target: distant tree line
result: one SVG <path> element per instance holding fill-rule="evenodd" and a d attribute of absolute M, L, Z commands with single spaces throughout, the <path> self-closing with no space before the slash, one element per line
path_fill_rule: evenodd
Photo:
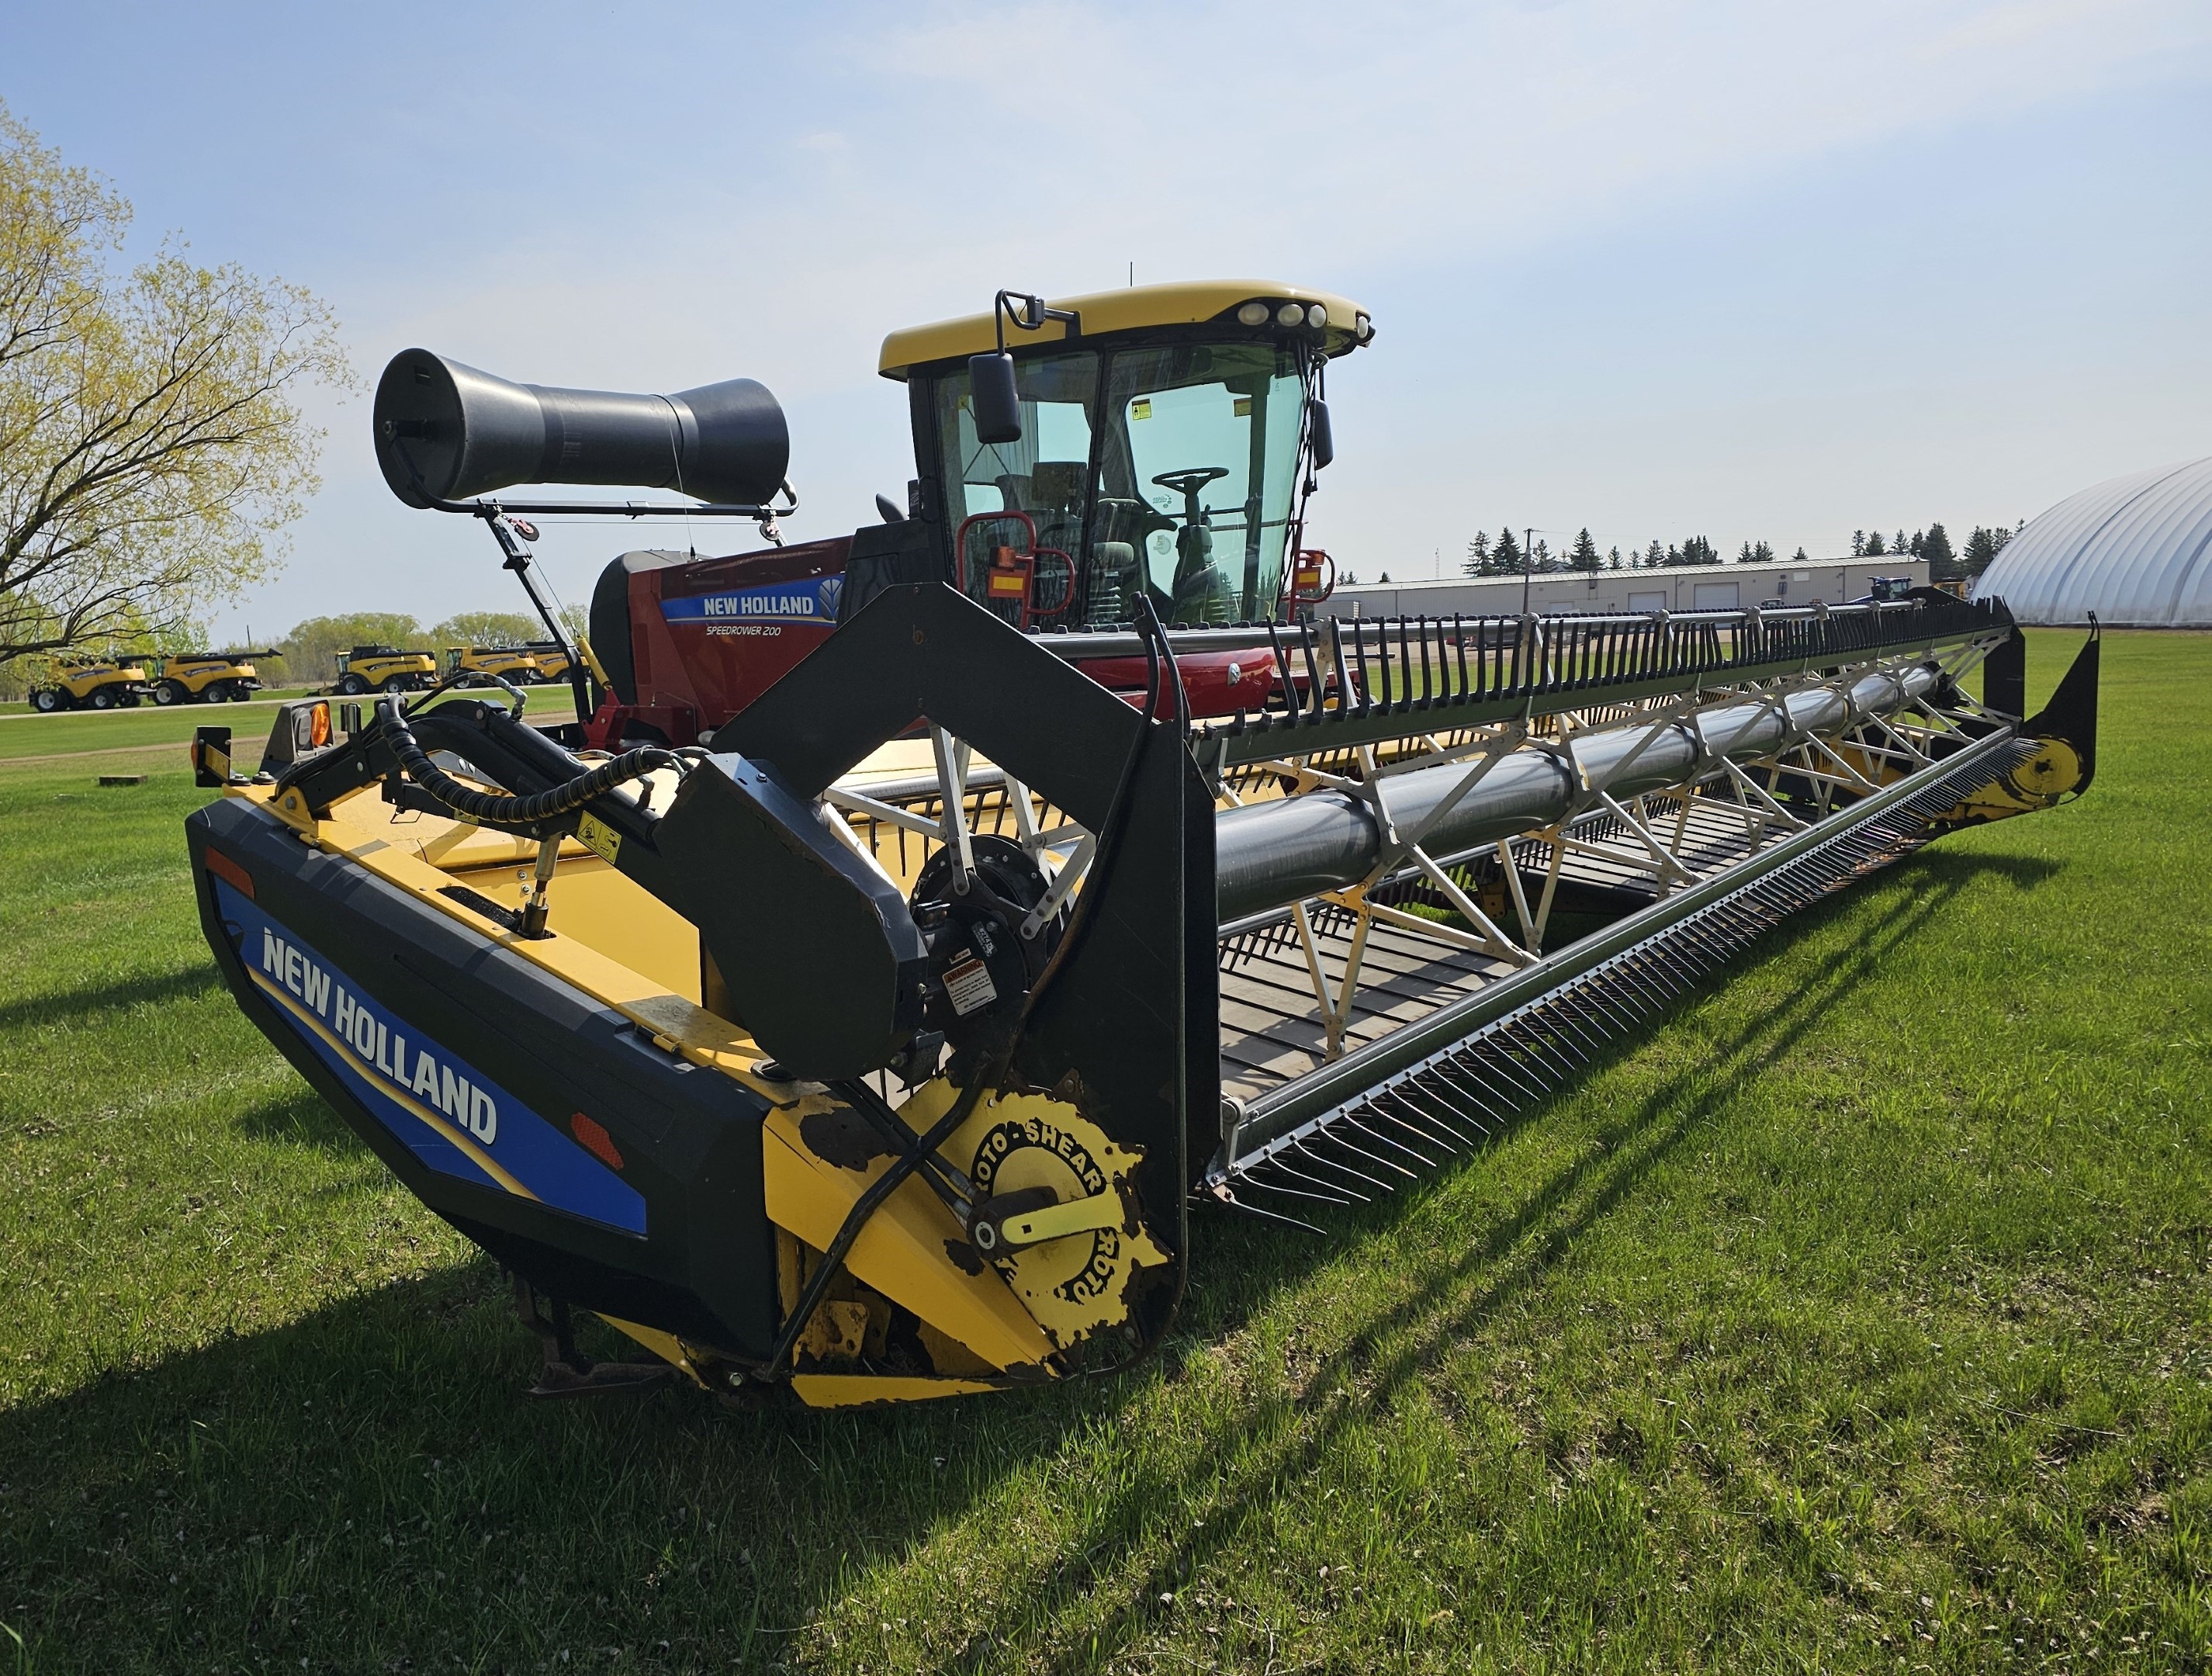
<path fill-rule="evenodd" d="M 1901 528 L 1886 541 L 1880 530 L 1853 531 L 1852 556 L 1868 557 L 1901 554 L 1927 560 L 1932 580 L 1965 580 L 1984 573 L 2025 522 L 2012 528 L 1974 526 L 1962 552 L 1955 552 L 1943 525 L 1936 523 L 1908 537 Z"/>
<path fill-rule="evenodd" d="M 1586 526 L 1579 531 L 1570 543 L 1555 552 L 1540 535 L 1528 548 L 1509 526 L 1494 537 L 1480 531 L 1468 543 L 1464 570 L 1469 576 L 1510 576 L 1530 571 L 1539 574 L 1585 573 L 1717 564 L 1723 561 L 1710 538 L 1696 534 L 1674 544 L 1655 539 L 1641 550 L 1632 545 L 1625 554 L 1617 543 L 1601 552 Z M 1776 556 L 1771 543 L 1746 542 L 1736 557 L 1741 562 L 1771 562 Z M 1802 547 L 1796 555 L 1796 562 L 1808 562 Z"/>
<path fill-rule="evenodd" d="M 1644 548 L 1611 546 L 1601 553 L 1585 526 L 1569 544 L 1555 552 L 1540 534 L 1528 545 L 1509 526 L 1494 536 L 1480 531 L 1468 543 L 1464 574 L 1482 577 L 1657 568 L 1717 564 L 1723 558 L 1709 538 L 1696 534 L 1673 544 L 1653 539 Z M 1935 523 L 1909 536 L 1901 529 L 1887 538 L 1879 531 L 1855 531 L 1850 550 L 1855 558 L 1894 554 L 1927 560 L 1931 581 L 1965 580 L 1982 574 L 2019 528 L 1975 526 L 1962 552 L 1955 552 L 1943 524 Z M 1769 564 L 1778 561 L 1775 547 L 1763 540 L 1743 542 L 1734 559 L 1741 564 Z M 1801 545 L 1788 562 L 1801 564 L 1814 562 Z"/>

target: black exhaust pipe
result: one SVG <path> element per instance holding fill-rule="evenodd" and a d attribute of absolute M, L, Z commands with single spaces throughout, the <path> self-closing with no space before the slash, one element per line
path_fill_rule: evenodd
<path fill-rule="evenodd" d="M 386 483 L 402 501 L 418 509 L 525 483 L 617 486 L 674 491 L 704 503 L 766 505 L 786 478 L 791 447 L 784 413 L 770 392 L 754 380 L 735 379 L 665 396 L 578 390 L 514 383 L 418 348 L 396 355 L 380 380 L 373 411 L 375 452 Z"/>

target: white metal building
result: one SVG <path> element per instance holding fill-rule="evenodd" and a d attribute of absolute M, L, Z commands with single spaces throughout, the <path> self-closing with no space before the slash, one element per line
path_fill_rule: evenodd
<path fill-rule="evenodd" d="M 1927 585 L 1927 562 L 1905 554 L 1867 558 L 1761 564 L 1729 563 L 1704 566 L 1540 574 L 1528 580 L 1528 609 L 1537 613 L 1716 610 L 1741 609 L 1774 601 L 1797 606 L 1819 599 L 1835 604 L 1869 595 L 1875 578 L 1907 577 L 1913 587 Z M 1522 610 L 1522 578 L 1505 577 L 1340 586 L 1318 613 L 1349 616 L 1511 615 Z"/>
<path fill-rule="evenodd" d="M 2021 621 L 2031 623 L 2081 623 L 2093 611 L 2102 623 L 2151 627 L 2212 627 L 2212 457 L 2113 478 L 2076 493 L 2027 523 L 1973 586 L 1972 598 L 2002 598 Z"/>

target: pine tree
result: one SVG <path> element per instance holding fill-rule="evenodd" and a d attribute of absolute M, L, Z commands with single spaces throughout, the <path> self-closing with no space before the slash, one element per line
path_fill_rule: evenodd
<path fill-rule="evenodd" d="M 1523 568 L 1523 556 L 1519 543 L 1516 540 L 1511 527 L 1503 528 L 1491 549 L 1491 574 L 1520 574 Z"/>
<path fill-rule="evenodd" d="M 1858 557 L 1865 555 L 1867 549 L 1867 539 L 1864 531 L 1854 531 L 1851 541 L 1851 553 L 1853 557 Z"/>
<path fill-rule="evenodd" d="M 1656 538 L 1650 543 L 1642 558 L 1645 568 L 1659 568 L 1668 562 L 1659 542 Z"/>
<path fill-rule="evenodd" d="M 1958 574 L 1956 558 L 1943 525 L 1938 522 L 1930 525 L 1922 539 L 1920 555 L 1928 563 L 1930 580 L 1956 580 Z"/>
<path fill-rule="evenodd" d="M 1670 548 L 1670 562 L 1684 566 L 1707 565 L 1718 562 L 1718 556 L 1709 540 L 1701 536 L 1693 536 L 1684 542 L 1677 557 Z"/>
<path fill-rule="evenodd" d="M 1893 556 L 1905 554 L 1909 550 L 1908 538 L 1901 529 L 1895 533 L 1890 550 Z"/>
<path fill-rule="evenodd" d="M 1530 570 L 1540 573 L 1553 571 L 1559 568 L 1543 537 L 1538 536 L 1531 553 Z"/>
<path fill-rule="evenodd" d="M 1607 558 L 1607 568 L 1614 571 L 1620 571 L 1623 568 L 1623 558 L 1620 547 L 1616 544 L 1609 548 Z"/>
<path fill-rule="evenodd" d="M 1802 544 L 1796 551 L 1792 562 L 1798 564 L 1810 563 L 1806 550 Z"/>
<path fill-rule="evenodd" d="M 1865 539 L 1863 548 L 1855 542 L 1855 552 L 1869 557 L 1884 556 L 1886 550 L 1883 537 L 1878 531 Z"/>
<path fill-rule="evenodd" d="M 1476 536 L 1468 542 L 1467 559 L 1464 567 L 1464 574 L 1470 576 L 1489 575 L 1490 538 L 1486 532 L 1479 531 Z"/>
<path fill-rule="evenodd" d="M 1978 525 L 1970 533 L 1960 567 L 1960 574 L 1975 578 L 1984 573 L 2012 537 L 2013 532 L 2002 527 L 1986 528 Z"/>
<path fill-rule="evenodd" d="M 1747 564 L 1753 562 L 1753 554 L 1752 543 L 1747 539 L 1741 543 L 1735 562 Z"/>
<path fill-rule="evenodd" d="M 1580 530 L 1570 551 L 1567 561 L 1570 568 L 1577 571 L 1595 574 L 1601 568 L 1602 559 L 1586 526 Z"/>
<path fill-rule="evenodd" d="M 1754 545 L 1753 550 L 1753 562 L 1770 565 L 1775 559 L 1774 550 L 1770 543 L 1762 539 Z"/>

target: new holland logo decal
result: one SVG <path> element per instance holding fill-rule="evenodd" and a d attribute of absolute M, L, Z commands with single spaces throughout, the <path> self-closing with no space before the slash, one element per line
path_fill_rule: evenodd
<path fill-rule="evenodd" d="M 210 880 L 243 967 L 258 989 L 356 1099 L 424 1165 L 442 1174 L 542 1203 L 550 1208 L 635 1234 L 647 1232 L 643 1196 L 566 1134 L 465 1060 L 365 994 L 355 981 L 219 878 Z"/>
<path fill-rule="evenodd" d="M 721 623 L 750 622 L 835 624 L 843 577 L 830 576 L 663 600 L 661 612 L 668 623 Z"/>

